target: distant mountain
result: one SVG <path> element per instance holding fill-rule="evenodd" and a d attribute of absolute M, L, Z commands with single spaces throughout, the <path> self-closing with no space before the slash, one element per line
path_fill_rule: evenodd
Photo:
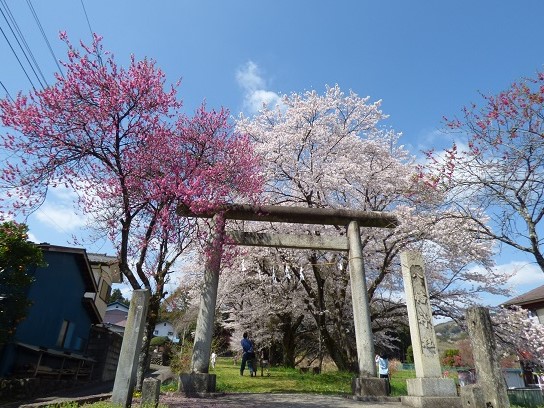
<path fill-rule="evenodd" d="M 457 341 L 462 340 L 468 338 L 468 334 L 458 325 L 453 321 L 449 321 L 447 322 L 441 323 L 435 326 L 435 330 L 437 338 L 439 351 L 442 352 L 447 349 L 454 349 Z"/>

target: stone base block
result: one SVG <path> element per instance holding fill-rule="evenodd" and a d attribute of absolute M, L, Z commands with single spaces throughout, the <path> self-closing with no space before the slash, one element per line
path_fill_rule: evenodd
<path fill-rule="evenodd" d="M 207 373 L 184 373 L 180 375 L 180 379 L 178 387 L 178 391 L 187 395 L 204 395 L 216 392 L 216 375 Z"/>
<path fill-rule="evenodd" d="M 417 408 L 462 408 L 461 401 L 460 397 L 446 397 L 434 396 L 430 397 L 416 396 L 401 396 L 401 402 L 402 406 L 412 407 Z"/>
<path fill-rule="evenodd" d="M 142 386 L 142 406 L 157 407 L 159 401 L 161 381 L 159 379 L 151 378 L 144 378 Z"/>
<path fill-rule="evenodd" d="M 480 386 L 475 384 L 467 385 L 460 388 L 460 395 L 462 406 L 471 407 L 483 407 L 486 405 L 485 402 L 483 392 Z"/>
<path fill-rule="evenodd" d="M 387 396 L 388 385 L 387 384 L 387 379 L 370 377 L 366 378 L 358 378 L 356 377 L 352 379 L 352 393 L 356 396 Z"/>
<path fill-rule="evenodd" d="M 457 397 L 457 392 L 454 380 L 449 378 L 416 378 L 407 380 L 407 390 L 409 396 L 453 396 Z"/>

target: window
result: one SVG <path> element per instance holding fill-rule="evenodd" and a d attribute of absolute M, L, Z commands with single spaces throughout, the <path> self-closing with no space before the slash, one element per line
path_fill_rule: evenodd
<path fill-rule="evenodd" d="M 111 288 L 109 284 L 104 280 L 102 280 L 101 283 L 100 289 L 99 296 L 102 300 L 107 301 L 107 299 L 110 295 L 111 291 Z"/>
<path fill-rule="evenodd" d="M 159 334 L 158 330 L 154 330 L 154 335 L 158 335 Z"/>
<path fill-rule="evenodd" d="M 173 336 L 173 332 L 168 332 L 168 336 Z"/>
<path fill-rule="evenodd" d="M 57 347 L 62 347 L 64 344 L 66 338 L 67 330 L 68 332 L 69 321 L 65 320 L 63 320 L 59 333 L 56 344 Z"/>

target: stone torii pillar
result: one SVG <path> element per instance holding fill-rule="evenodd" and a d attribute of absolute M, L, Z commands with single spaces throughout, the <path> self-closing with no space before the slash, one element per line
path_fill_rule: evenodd
<path fill-rule="evenodd" d="M 376 377 L 376 369 L 374 345 L 371 325 L 370 310 L 363 259 L 362 247 L 358 221 L 351 221 L 348 226 L 349 254 L 350 281 L 351 287 L 356 342 L 358 358 L 359 372 L 362 377 Z"/>
<path fill-rule="evenodd" d="M 215 392 L 216 384 L 216 374 L 209 374 L 209 363 L 213 331 L 215 311 L 219 279 L 220 267 L 224 234 L 224 220 L 220 215 L 215 215 L 212 220 L 211 227 L 213 233 L 210 240 L 208 250 L 204 271 L 204 281 L 201 294 L 197 324 L 195 331 L 193 352 L 191 362 L 191 372 L 181 374 L 178 389 L 187 395 L 200 394 Z"/>
<path fill-rule="evenodd" d="M 348 238 L 301 235 L 264 234 L 248 233 L 238 231 L 229 234 L 231 242 L 240 245 L 292 248 L 349 251 L 350 276 L 355 330 L 360 378 L 351 385 L 355 393 L 361 395 L 384 395 L 386 389 L 382 380 L 376 378 L 376 368 L 374 358 L 374 346 L 371 326 L 369 301 L 367 292 L 359 227 L 393 228 L 399 224 L 396 217 L 388 213 L 337 209 L 275 206 L 229 205 L 219 209 L 213 214 L 193 214 L 186 208 L 178 208 L 178 214 L 184 216 L 210 218 L 216 213 L 220 213 L 224 220 L 231 219 L 238 220 L 345 226 L 347 228 Z M 209 355 L 212 335 L 204 333 L 206 327 L 212 327 L 217 289 L 217 277 L 220 269 L 217 261 L 217 271 L 211 271 L 207 266 L 205 274 L 212 276 L 214 284 L 205 286 L 205 290 L 202 295 L 197 333 L 200 333 L 198 343 L 195 336 L 192 364 L 192 374 L 182 376 L 180 384 L 182 389 L 187 393 L 211 392 L 215 390 L 215 382 L 208 373 Z M 220 245 L 217 249 L 220 258 Z M 207 322 L 199 322 L 202 318 Z M 205 282 L 210 280 L 205 276 Z"/>

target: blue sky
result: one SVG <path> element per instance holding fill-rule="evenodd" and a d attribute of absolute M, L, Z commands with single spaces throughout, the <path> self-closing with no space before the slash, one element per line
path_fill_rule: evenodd
<path fill-rule="evenodd" d="M 273 101 L 280 93 L 301 92 L 312 89 L 323 92 L 326 85 L 338 84 L 346 92 L 352 90 L 360 95 L 383 100 L 382 109 L 391 117 L 383 124 L 403 133 L 403 143 L 415 154 L 424 149 L 445 147 L 450 141 L 439 132 L 443 116 L 452 117 L 465 105 L 480 100 L 478 92 L 493 93 L 503 89 L 520 77 L 532 75 L 544 65 L 544 2 L 539 0 L 519 1 L 460 0 L 456 1 L 385 1 L 349 0 L 334 2 L 320 0 L 232 1 L 178 0 L 147 1 L 131 0 L 33 0 L 32 4 L 57 58 L 64 58 L 65 46 L 58 38 L 58 31 L 66 31 L 73 42 L 90 40 L 90 31 L 83 9 L 84 4 L 93 31 L 103 36 L 105 48 L 113 52 L 120 63 L 126 63 L 132 53 L 138 58 L 151 57 L 165 72 L 170 83 L 183 79 L 179 91 L 187 111 L 191 112 L 205 99 L 210 107 L 226 106 L 235 116 L 241 111 L 249 113 L 261 96 Z M 78 234 L 83 225 L 82 217 L 75 215 L 66 199 L 69 192 L 57 191 L 58 195 L 31 217 L 30 226 L 34 239 L 68 246 L 72 234 Z M 27 1 L 5 0 L 46 78 L 52 82 L 56 67 Z M 0 80 L 10 94 L 29 91 L 30 85 L 4 37 L 0 35 Z M 544 283 L 544 275 L 531 265 L 529 259 L 505 250 L 497 259 L 498 267 L 510 268 L 514 262 L 520 270 L 515 284 L 517 293 Z M 102 241 L 88 250 L 106 252 L 111 250 L 108 244 Z M 0 25 L 14 46 L 16 45 L 1 14 Z"/>

